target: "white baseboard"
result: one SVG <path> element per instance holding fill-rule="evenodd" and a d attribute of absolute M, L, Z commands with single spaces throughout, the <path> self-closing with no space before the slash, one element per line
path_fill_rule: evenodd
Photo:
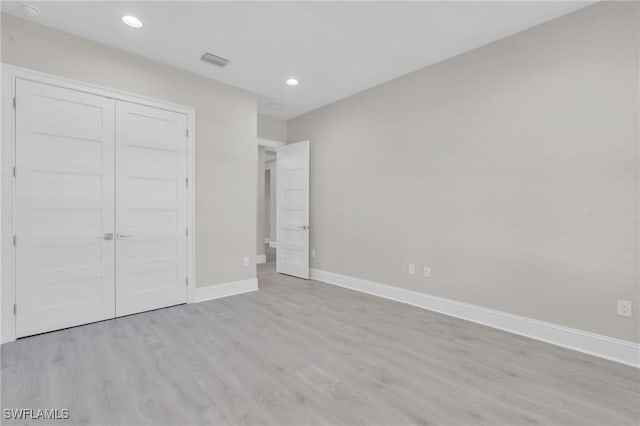
<path fill-rule="evenodd" d="M 640 368 L 640 344 L 533 319 L 422 293 L 312 268 L 310 272 L 311 279 L 396 301 L 470 321 L 570 349 L 613 361 Z"/>
<path fill-rule="evenodd" d="M 266 255 L 257 255 L 256 258 L 256 264 L 261 264 L 266 263 Z"/>
<path fill-rule="evenodd" d="M 277 242 L 275 241 L 269 241 L 269 247 L 272 248 L 277 248 Z"/>
<path fill-rule="evenodd" d="M 256 291 L 258 290 L 258 283 L 257 278 L 251 278 L 251 279 L 226 283 L 222 284 L 203 287 L 196 287 L 194 299 L 194 303 L 202 302 L 215 299 L 241 294 Z"/>

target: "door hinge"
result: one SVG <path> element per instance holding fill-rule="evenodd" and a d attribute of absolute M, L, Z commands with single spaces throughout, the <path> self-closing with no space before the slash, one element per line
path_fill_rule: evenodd
<path fill-rule="evenodd" d="M 13 310 L 14 316 L 17 315 L 17 304 L 14 304 L 13 306 Z"/>
<path fill-rule="evenodd" d="M 185 236 L 188 236 L 188 228 L 186 228 L 185 231 Z"/>
<path fill-rule="evenodd" d="M 13 102 L 13 107 L 15 110 L 16 106 L 16 97 L 13 97 L 12 104 Z"/>
<path fill-rule="evenodd" d="M 13 245 L 16 246 L 17 244 L 17 236 L 15 233 L 13 236 Z"/>
<path fill-rule="evenodd" d="M 186 136 L 188 139 L 189 135 L 189 129 L 186 129 Z"/>
<path fill-rule="evenodd" d="M 188 187 L 189 185 L 189 179 L 187 178 L 185 178 L 185 186 Z"/>
<path fill-rule="evenodd" d="M 17 175 L 17 169 L 15 165 L 13 168 L 13 177 L 15 178 Z"/>
<path fill-rule="evenodd" d="M 188 286 L 189 282 L 189 280 L 187 276 L 185 280 L 185 285 Z"/>

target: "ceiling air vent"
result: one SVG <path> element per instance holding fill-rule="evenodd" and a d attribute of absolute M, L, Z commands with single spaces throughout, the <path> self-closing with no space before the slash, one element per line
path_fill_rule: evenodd
<path fill-rule="evenodd" d="M 204 61 L 220 67 L 225 67 L 230 61 L 230 60 L 214 55 L 210 53 L 206 52 L 200 59 Z"/>
<path fill-rule="evenodd" d="M 281 111 L 285 109 L 286 107 L 285 105 L 274 101 L 272 101 L 267 103 L 262 107 L 265 109 L 273 111 Z"/>

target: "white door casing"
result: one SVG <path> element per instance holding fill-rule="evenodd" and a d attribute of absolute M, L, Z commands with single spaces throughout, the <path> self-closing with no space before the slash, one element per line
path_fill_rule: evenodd
<path fill-rule="evenodd" d="M 117 195 L 116 208 L 117 233 L 116 258 L 116 315 L 119 316 L 187 302 L 187 117 L 183 114 L 122 101 L 116 101 L 116 191 Z"/>
<path fill-rule="evenodd" d="M 16 82 L 16 96 L 20 99 L 16 116 L 16 177 L 15 184 L 16 280 L 21 284 L 16 287 L 16 333 L 18 337 L 114 317 L 114 234 L 114 100 L 103 97 L 19 79 Z"/>
<path fill-rule="evenodd" d="M 278 245 L 276 261 L 276 268 L 277 272 L 307 279 L 309 278 L 309 140 L 280 146 L 277 150 L 277 159 L 278 163 L 277 174 L 277 238 Z"/>

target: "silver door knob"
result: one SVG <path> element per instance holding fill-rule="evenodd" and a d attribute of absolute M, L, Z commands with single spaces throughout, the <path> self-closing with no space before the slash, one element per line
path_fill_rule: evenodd
<path fill-rule="evenodd" d="M 117 237 L 120 241 L 120 239 L 126 239 L 134 237 L 132 236 L 134 235 L 123 234 L 119 234 L 118 232 Z"/>
<path fill-rule="evenodd" d="M 303 225 L 298 228 L 305 230 L 309 229 L 310 228 L 306 225 Z"/>
<path fill-rule="evenodd" d="M 104 235 L 100 237 L 96 237 L 96 239 L 111 240 L 113 240 L 114 233 L 105 233 Z"/>

